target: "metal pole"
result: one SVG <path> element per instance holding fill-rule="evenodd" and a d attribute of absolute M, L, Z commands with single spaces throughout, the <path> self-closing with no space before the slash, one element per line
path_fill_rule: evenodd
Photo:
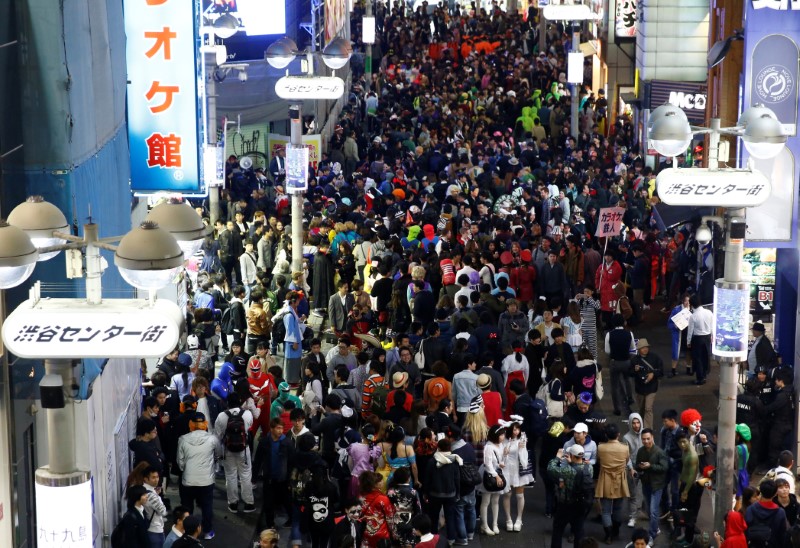
<path fill-rule="evenodd" d="M 206 77 L 207 103 L 207 112 L 208 116 L 207 125 L 207 141 L 210 146 L 216 146 L 217 142 L 216 96 L 216 83 L 213 79 L 213 71 L 211 77 Z M 220 189 L 216 186 L 212 186 L 208 189 L 209 193 L 209 207 L 210 223 L 212 228 L 220 216 Z"/>
<path fill-rule="evenodd" d="M 572 89 L 571 96 L 571 135 L 577 142 L 579 135 L 579 96 L 581 88 L 581 84 L 571 84 Z M 580 22 L 573 22 L 572 45 L 572 52 L 580 52 Z"/>
<path fill-rule="evenodd" d="M 722 358 L 718 360 L 720 364 L 719 407 L 718 420 L 716 490 L 715 494 L 714 517 L 715 530 L 724 532 L 724 518 L 732 508 L 734 491 L 736 406 L 738 362 L 730 358 Z M 729 209 L 727 213 L 724 272 L 725 282 L 736 283 L 742 282 L 741 267 L 743 256 L 743 238 L 732 238 L 732 225 L 744 222 L 745 213 L 744 209 Z M 721 122 L 720 118 L 711 118 L 710 123 L 708 166 L 710 170 L 717 170 Z"/>
<path fill-rule="evenodd" d="M 101 282 L 102 270 L 100 248 L 91 243 L 98 241 L 98 225 L 93 223 L 84 225 L 84 239 L 87 243 L 85 254 L 86 260 L 86 279 L 85 283 L 87 303 L 97 305 L 102 304 L 102 289 Z"/>
<path fill-rule="evenodd" d="M 303 209 L 304 197 L 302 191 L 297 191 L 291 195 L 291 211 L 292 263 L 291 261 L 292 272 L 303 272 Z M 290 105 L 290 142 L 292 147 L 303 147 L 302 135 L 303 133 L 302 124 L 302 108 L 300 104 Z"/>
<path fill-rule="evenodd" d="M 372 43 L 365 44 L 365 70 L 367 90 L 371 89 L 372 75 Z M 366 8 L 365 15 L 372 18 L 373 12 L 372 0 L 366 0 Z M 363 39 L 363 26 L 362 28 L 362 41 Z"/>
<path fill-rule="evenodd" d="M 546 41 L 547 25 L 547 21 L 544 16 L 543 12 L 543 8 L 539 7 L 538 10 L 539 23 L 538 52 L 546 52 L 547 48 Z"/>
<path fill-rule="evenodd" d="M 46 409 L 47 423 L 48 453 L 48 469 L 51 474 L 70 474 L 77 471 L 75 439 L 75 424 L 72 391 L 73 380 L 72 375 L 72 361 L 68 359 L 45 359 L 45 375 L 57 375 L 62 377 L 65 394 L 65 407 L 60 409 Z"/>
<path fill-rule="evenodd" d="M 0 387 L 0 505 L 2 505 L 4 518 L 0 520 L 0 546 L 16 546 L 14 536 L 17 511 L 17 506 L 12 495 L 13 478 L 12 474 L 13 464 L 13 415 L 12 410 L 13 404 L 10 393 L 10 369 L 6 352 L 1 337 L 0 340 Z M 0 330 L 5 319 L 5 291 L 0 289 Z"/>

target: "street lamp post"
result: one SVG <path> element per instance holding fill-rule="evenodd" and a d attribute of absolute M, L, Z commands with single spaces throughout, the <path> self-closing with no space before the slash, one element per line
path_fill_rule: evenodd
<path fill-rule="evenodd" d="M 749 283 L 742 278 L 741 269 L 746 228 L 745 208 L 763 203 L 770 194 L 770 182 L 765 176 L 749 167 L 745 169 L 720 169 L 718 159 L 720 135 L 740 136 L 751 155 L 758 158 L 771 158 L 780 153 L 787 139 L 773 111 L 757 105 L 744 111 L 736 127 L 722 128 L 720 119 L 713 118 L 709 128 L 691 127 L 683 111 L 668 104 L 653 110 L 649 132 L 650 145 L 660 154 L 673 158 L 687 150 L 695 134 L 708 134 L 710 139 L 708 169 L 682 169 L 674 168 L 663 170 L 657 178 L 658 195 L 666 204 L 708 206 L 710 202 L 726 209 L 724 279 L 717 280 L 715 287 L 715 318 L 712 336 L 712 349 L 720 364 L 720 376 L 715 509 L 715 530 L 724 530 L 724 519 L 733 504 L 735 461 L 735 429 L 738 363 L 747 357 L 747 304 L 749 300 Z M 717 320 L 720 309 L 737 308 L 739 325 L 736 333 L 726 333 Z M 702 238 L 698 229 L 697 242 L 708 243 L 710 236 L 706 228 Z M 726 345 L 718 345 L 718 339 L 726 336 Z M 739 296 L 729 300 L 721 295 Z"/>
<path fill-rule="evenodd" d="M 294 77 L 287 75 L 284 79 L 301 84 L 323 83 L 334 88 L 332 92 L 329 87 L 322 98 L 315 92 L 302 91 L 312 86 L 300 86 L 296 89 L 284 90 L 281 96 L 295 102 L 289 107 L 290 129 L 290 147 L 287 151 L 287 180 L 289 176 L 289 166 L 295 164 L 290 156 L 303 147 L 302 136 L 302 108 L 299 102 L 304 99 L 340 98 L 344 91 L 344 83 L 338 78 L 314 77 L 314 55 L 321 55 L 323 62 L 334 71 L 344 67 L 352 54 L 352 48 L 349 42 L 340 37 L 334 38 L 324 49 L 321 54 L 308 50 L 299 52 L 295 42 L 286 36 L 270 45 L 264 55 L 269 64 L 275 68 L 284 69 L 298 56 L 306 57 L 306 75 Z M 292 187 L 287 183 L 287 191 L 291 193 L 292 272 L 303 272 L 303 213 L 304 193 L 307 183 L 307 179 L 297 188 Z"/>
<path fill-rule="evenodd" d="M 0 439 L 10 440 L 10 402 L 7 383 L 9 376 L 7 350 L 19 356 L 45 359 L 45 375 L 40 384 L 42 406 L 47 412 L 48 465 L 36 471 L 36 509 L 40 525 L 81 528 L 85 536 L 74 541 L 74 546 L 92 546 L 90 472 L 78 469 L 75 446 L 75 423 L 72 392 L 74 360 L 88 355 L 72 341 L 80 330 L 72 329 L 69 343 L 59 342 L 56 350 L 49 350 L 49 343 L 39 352 L 16 336 L 20 317 L 52 323 L 55 318 L 67 319 L 70 326 L 80 315 L 87 330 L 93 329 L 99 318 L 113 313 L 124 319 L 129 314 L 157 318 L 167 333 L 160 343 L 162 348 L 173 347 L 178 340 L 181 311 L 172 303 L 155 303 L 154 290 L 167 285 L 184 263 L 184 250 L 196 246 L 191 240 L 202 240 L 202 223 L 189 205 L 160 205 L 153 210 L 158 216 L 166 206 L 174 217 L 167 222 L 169 230 L 161 229 L 154 221 L 147 221 L 124 236 L 100 238 L 98 226 L 91 222 L 85 225 L 83 237 L 70 235 L 65 217 L 56 207 L 36 195 L 12 210 L 7 222 L 0 222 L 0 322 L 3 343 L 2 368 L 3 376 Z M 37 287 L 30 298 L 7 317 L 2 307 L 4 290 L 21 284 L 30 277 L 37 261 L 45 261 L 66 250 L 81 250 L 85 259 L 86 299 L 39 299 Z M 124 279 L 137 288 L 150 290 L 150 300 L 114 299 L 103 301 L 101 291 L 102 260 L 100 249 L 115 251 L 115 262 Z M 11 486 L 11 478 L 3 462 L 7 454 L 0 456 L 1 485 Z M 82 264 L 75 265 L 75 255 L 67 255 L 68 272 L 83 272 Z M 148 348 L 138 346 L 137 357 L 152 357 Z M 7 508 L 8 520 L 12 521 L 16 508 Z M 12 546 L 12 541 L 2 538 L 0 544 Z"/>

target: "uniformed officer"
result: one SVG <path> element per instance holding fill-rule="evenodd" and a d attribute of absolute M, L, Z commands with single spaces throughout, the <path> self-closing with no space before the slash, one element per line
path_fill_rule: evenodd
<path fill-rule="evenodd" d="M 774 396 L 773 401 L 764 408 L 765 414 L 769 416 L 768 453 L 766 461 L 772 465 L 778 462 L 778 456 L 784 448 L 786 435 L 791 432 L 792 428 L 794 409 L 791 389 L 786 387 L 791 383 L 791 373 L 785 370 L 779 372 L 775 377 Z"/>
<path fill-rule="evenodd" d="M 765 459 L 766 455 L 765 449 L 763 445 L 764 440 L 761 434 L 762 430 L 762 423 L 766 416 L 763 409 L 763 405 L 757 394 L 746 387 L 743 393 L 737 396 L 737 403 L 736 424 L 748 424 L 751 434 L 751 450 L 750 457 L 748 461 L 748 470 L 751 474 L 758 465 Z"/>

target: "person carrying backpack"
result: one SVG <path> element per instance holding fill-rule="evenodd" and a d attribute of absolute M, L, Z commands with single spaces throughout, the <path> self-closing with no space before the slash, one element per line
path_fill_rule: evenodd
<path fill-rule="evenodd" d="M 372 415 L 376 415 L 381 419 L 385 413 L 387 409 L 386 405 L 389 389 L 385 379 L 385 364 L 377 360 L 372 360 L 370 363 L 369 375 L 364 384 L 362 396 L 361 414 L 365 420 Z"/>
<path fill-rule="evenodd" d="M 233 513 L 238 513 L 239 491 L 238 486 L 241 485 L 241 497 L 244 501 L 244 513 L 250 513 L 255 511 L 252 480 L 251 457 L 248 442 L 248 432 L 253 424 L 253 416 L 250 410 L 241 409 L 241 397 L 235 391 L 227 397 L 228 409 L 217 417 L 214 430 L 217 437 L 224 448 L 224 457 L 223 464 L 225 471 L 228 508 Z"/>
<path fill-rule="evenodd" d="M 759 487 L 761 494 L 761 499 L 749 507 L 745 513 L 745 520 L 747 527 L 745 533 L 749 547 L 760 548 L 782 546 L 788 527 L 785 510 L 772 501 L 777 492 L 777 487 L 775 482 L 771 480 L 765 480 L 760 483 Z"/>
<path fill-rule="evenodd" d="M 566 525 L 570 523 L 574 537 L 574 545 L 579 545 L 584 532 L 584 524 L 587 513 L 592 504 L 594 488 L 593 481 L 593 470 L 590 464 L 584 462 L 584 451 L 581 445 L 571 445 L 567 451 L 559 450 L 556 457 L 549 462 L 547 472 L 555 484 L 558 503 L 554 518 L 551 548 L 561 548 Z"/>

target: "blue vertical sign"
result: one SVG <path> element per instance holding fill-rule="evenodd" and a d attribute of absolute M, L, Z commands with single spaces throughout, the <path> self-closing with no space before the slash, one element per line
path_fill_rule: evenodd
<path fill-rule="evenodd" d="M 201 187 L 199 145 L 198 147 L 199 119 L 197 108 L 197 84 L 195 2 L 190 0 L 124 0 L 125 27 L 127 38 L 127 70 L 129 83 L 127 93 L 128 126 L 131 166 L 131 187 L 136 192 L 149 193 L 163 191 L 190 193 L 199 191 Z"/>

